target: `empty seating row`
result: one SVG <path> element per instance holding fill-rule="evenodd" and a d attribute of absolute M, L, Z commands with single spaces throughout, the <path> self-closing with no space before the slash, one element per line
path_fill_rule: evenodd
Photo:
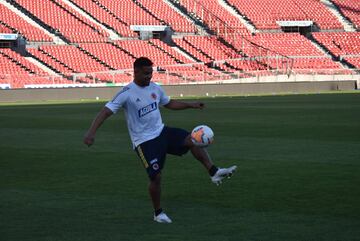
<path fill-rule="evenodd" d="M 49 42 L 53 41 L 51 37 L 48 35 L 42 30 L 32 25 L 24 19 L 14 12 L 12 11 L 4 5 L 0 3 L 0 33 L 17 33 L 23 35 L 25 39 L 29 41 L 40 42 Z M 2 31 L 3 28 L 6 31 Z"/>
<path fill-rule="evenodd" d="M 218 35 L 222 35 L 231 34 L 230 29 L 234 30 L 238 33 L 243 35 L 247 35 L 250 33 L 244 24 L 240 20 L 239 18 L 233 15 L 226 9 L 216 0 L 183 0 L 178 2 L 186 8 L 189 13 L 194 14 L 199 18 L 213 31 Z"/>
<path fill-rule="evenodd" d="M 339 8 L 343 15 L 349 19 L 354 25 L 357 30 L 359 30 L 360 28 L 360 1 L 354 0 L 332 0 L 332 2 L 336 4 Z"/>
<path fill-rule="evenodd" d="M 164 52 L 174 58 L 178 60 L 182 63 L 191 63 L 195 62 L 189 59 L 179 52 L 175 50 L 165 43 L 158 39 L 151 39 L 150 41 L 149 39 L 149 44 L 150 44 L 156 47 L 159 51 Z"/>
<path fill-rule="evenodd" d="M 108 9 L 106 10 L 98 1 L 88 0 L 71 0 L 73 3 L 92 16 L 100 22 L 106 26 L 107 26 L 116 31 L 119 35 L 129 37 L 136 37 L 136 35 L 131 29 L 130 31 L 130 26 L 119 16 L 115 15 L 114 13 L 109 11 Z"/>
<path fill-rule="evenodd" d="M 97 25 L 92 22 L 78 13 L 72 8 L 60 0 L 34 0 L 30 1 L 26 0 L 16 0 L 16 2 L 41 21 L 49 27 L 55 33 L 63 35 L 68 41 L 73 42 L 103 42 L 107 41 L 109 34 L 103 30 Z"/>
<path fill-rule="evenodd" d="M 246 16 L 258 29 L 280 29 L 280 27 L 275 21 L 300 21 L 309 20 L 314 22 L 322 29 L 343 29 L 342 25 L 334 15 L 318 0 L 299 0 L 295 1 L 273 0 L 261 0 L 256 1 L 252 0 L 228 0 L 228 2 L 238 10 L 241 14 Z"/>
<path fill-rule="evenodd" d="M 181 49 L 189 54 L 194 58 L 202 62 L 207 63 L 212 61 L 211 57 L 206 55 L 205 53 L 198 51 L 200 50 L 190 44 L 183 39 L 185 38 L 174 38 L 173 40 L 176 45 Z"/>
<path fill-rule="evenodd" d="M 34 74 L 39 75 L 46 76 L 49 74 L 44 71 L 35 65 L 24 58 L 24 57 L 10 49 L 6 49 L 0 48 L 0 55 L 4 57 L 3 60 L 7 60 L 5 61 L 10 65 L 20 67 L 20 68 L 25 71 L 21 71 L 21 73 Z"/>
<path fill-rule="evenodd" d="M 24 57 L 9 49 L 0 49 L 0 84 L 9 84 L 11 88 L 24 88 L 25 85 L 50 84 L 71 83 L 70 81 L 60 76 L 51 76 L 47 73 L 26 59 Z"/>
<path fill-rule="evenodd" d="M 66 76 L 71 76 L 72 73 L 76 72 L 75 70 L 70 68 L 70 67 L 59 60 L 55 58 L 55 57 L 44 51 L 37 48 L 28 48 L 27 50 L 32 56 L 40 61 L 53 70 L 58 73 L 60 73 Z"/>
<path fill-rule="evenodd" d="M 335 32 L 333 33 L 313 33 L 314 38 L 324 46 L 333 54 L 338 57 L 343 55 L 359 55 L 360 57 L 360 33 L 358 32 Z"/>
<path fill-rule="evenodd" d="M 4 25 L 0 22 L 0 33 L 4 33 L 9 34 L 13 33 L 13 30 L 8 27 Z"/>
<path fill-rule="evenodd" d="M 28 52 L 40 61 L 52 69 L 56 72 L 60 73 L 68 77 L 73 77 L 77 73 L 81 73 L 81 78 L 76 78 L 77 81 L 93 83 L 94 81 L 85 77 L 89 74 L 96 72 L 106 72 L 110 71 L 110 69 L 82 51 L 78 47 L 72 46 L 64 45 L 66 46 L 42 46 L 37 49 L 35 48 L 28 49 Z"/>
<path fill-rule="evenodd" d="M 87 44 L 81 44 L 78 46 L 86 51 L 87 51 L 97 58 L 103 61 L 113 68 L 116 69 L 131 69 L 134 59 L 133 57 L 114 45 L 109 43 L 104 43 L 92 44 L 85 43 Z"/>
<path fill-rule="evenodd" d="M 43 46 L 39 47 L 39 49 L 65 64 L 78 73 L 83 73 L 98 72 L 109 71 L 110 69 L 104 65 L 100 63 L 86 54 L 78 48 L 74 46 L 64 45 L 66 46 Z"/>
<path fill-rule="evenodd" d="M 30 71 L 26 70 L 23 66 L 20 65 L 15 63 L 15 62 L 10 60 L 7 56 L 0 53 L 0 73 L 5 75 L 6 74 L 16 74 L 14 73 L 21 74 L 30 74 Z"/>
<path fill-rule="evenodd" d="M 346 61 L 355 67 L 355 68 L 360 69 L 360 57 L 347 57 L 343 59 Z"/>
<path fill-rule="evenodd" d="M 292 68 L 295 69 L 340 69 L 342 68 L 339 63 L 334 62 L 331 58 L 295 58 L 292 60 L 294 60 Z M 276 67 L 276 64 L 273 60 L 272 65 L 274 67 Z"/>
<path fill-rule="evenodd" d="M 268 66 L 256 60 L 226 60 L 226 63 L 235 69 L 234 72 L 237 70 L 239 70 L 247 72 L 255 71 L 264 70 L 268 69 Z M 230 69 L 226 69 L 229 71 L 230 71 Z"/>
<path fill-rule="evenodd" d="M 127 24 L 128 26 L 133 25 L 162 25 L 161 21 L 154 16 L 145 11 L 141 7 L 137 5 L 131 0 L 121 0 L 121 4 L 117 1 L 111 0 L 98 0 L 97 2 L 107 11 L 113 14 Z"/>
<path fill-rule="evenodd" d="M 269 34 L 263 33 L 265 34 L 258 34 L 249 38 L 250 40 L 258 45 L 271 50 L 267 55 L 275 55 L 278 53 L 287 56 L 324 56 L 324 54 L 312 44 L 310 40 L 303 36 L 298 33 L 279 33 Z"/>
<path fill-rule="evenodd" d="M 329 58 L 292 58 L 291 61 L 286 61 L 286 59 L 278 59 L 273 57 L 269 57 L 271 58 L 261 60 L 243 59 L 226 60 L 226 64 L 234 68 L 236 70 L 227 69 L 227 71 L 232 71 L 236 72 L 238 70 L 246 72 L 258 71 L 262 71 L 266 70 L 271 71 L 276 70 L 285 72 L 291 69 L 297 73 L 301 73 L 308 74 L 314 71 L 317 73 L 322 73 L 331 74 L 337 72 L 346 73 L 347 71 L 340 64 L 333 61 Z"/>
<path fill-rule="evenodd" d="M 228 47 L 221 42 L 220 41 L 216 36 L 185 36 L 183 40 L 192 46 L 197 50 L 201 52 L 206 54 L 208 56 L 213 60 L 221 60 L 233 58 L 238 58 L 242 56 L 234 50 Z"/>
<path fill-rule="evenodd" d="M 155 46 L 149 44 L 145 41 L 139 40 L 129 40 L 127 41 L 116 41 L 115 44 L 137 58 L 137 57 L 146 56 L 150 58 L 154 62 L 155 66 L 157 66 L 174 65 L 179 64 L 179 61 L 173 57 L 160 50 Z"/>
<path fill-rule="evenodd" d="M 187 19 L 181 15 L 172 8 L 162 0 L 157 1 L 151 0 L 135 0 L 158 18 L 164 21 L 164 23 L 171 26 L 174 31 L 179 32 L 196 32 L 196 29 L 192 23 Z"/>

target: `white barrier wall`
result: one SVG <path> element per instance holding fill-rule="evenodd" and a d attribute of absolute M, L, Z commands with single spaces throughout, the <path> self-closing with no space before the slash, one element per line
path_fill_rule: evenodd
<path fill-rule="evenodd" d="M 228 83 L 218 84 L 208 84 L 163 86 L 168 95 L 174 97 L 199 96 L 243 95 L 260 94 L 296 93 L 313 93 L 333 91 L 341 91 L 356 90 L 356 81 L 352 80 L 350 81 L 322 81 L 310 82 L 275 82 L 265 83 L 261 82 L 255 83 L 240 83 L 232 84 Z M 55 101 L 70 100 L 79 101 L 84 100 L 111 99 L 121 87 L 117 86 L 115 87 L 83 88 L 69 88 L 47 89 L 16 89 L 0 90 L 0 102 L 31 102 L 55 100 Z"/>

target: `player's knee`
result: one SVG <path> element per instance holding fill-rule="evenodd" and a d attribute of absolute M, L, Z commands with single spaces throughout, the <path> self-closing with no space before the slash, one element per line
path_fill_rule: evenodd
<path fill-rule="evenodd" d="M 189 148 L 195 147 L 195 146 L 192 140 L 191 139 L 191 135 L 190 134 L 185 138 L 184 145 Z"/>
<path fill-rule="evenodd" d="M 156 183 L 160 183 L 161 179 L 161 172 L 156 172 L 158 173 L 155 173 L 148 178 L 150 178 L 150 182 L 156 184 Z"/>

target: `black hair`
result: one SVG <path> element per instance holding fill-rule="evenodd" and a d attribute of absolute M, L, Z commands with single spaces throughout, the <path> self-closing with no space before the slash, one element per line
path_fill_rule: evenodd
<path fill-rule="evenodd" d="M 145 57 L 140 57 L 135 60 L 133 65 L 134 69 L 137 68 L 139 68 L 145 66 L 153 66 L 153 63 L 149 58 Z"/>

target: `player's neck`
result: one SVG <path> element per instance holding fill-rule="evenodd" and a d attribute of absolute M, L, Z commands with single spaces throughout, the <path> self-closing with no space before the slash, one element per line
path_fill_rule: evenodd
<path fill-rule="evenodd" d="M 148 86 L 151 84 L 149 83 L 150 84 L 144 83 L 141 81 L 134 79 L 133 82 L 138 86 L 143 88 Z"/>

